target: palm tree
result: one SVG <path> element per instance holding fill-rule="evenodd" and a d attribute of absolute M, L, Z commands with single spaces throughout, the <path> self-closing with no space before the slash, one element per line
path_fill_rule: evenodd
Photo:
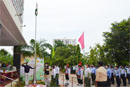
<path fill-rule="evenodd" d="M 51 56 L 46 50 L 46 49 L 50 49 L 51 51 L 52 47 L 49 43 L 44 43 L 47 41 L 43 39 L 42 39 L 38 41 L 36 41 L 36 59 L 38 58 L 41 58 L 42 59 L 46 57 L 50 57 Z M 31 57 L 35 55 L 35 40 L 33 39 L 30 40 L 30 45 L 22 45 L 18 46 L 17 51 L 21 53 L 23 53 L 23 57 L 25 58 L 26 57 Z M 34 71 L 34 76 L 33 80 L 36 79 L 36 68 Z M 36 61 L 35 59 L 35 68 L 36 66 Z"/>

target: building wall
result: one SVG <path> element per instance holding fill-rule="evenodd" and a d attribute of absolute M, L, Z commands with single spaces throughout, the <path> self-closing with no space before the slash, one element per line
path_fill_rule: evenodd
<path fill-rule="evenodd" d="M 13 20 L 13 19 L 17 27 L 18 27 L 18 29 L 22 33 L 22 27 L 21 27 L 23 22 L 23 9 L 21 13 L 18 13 L 18 11 L 17 11 L 19 7 L 23 7 L 23 6 L 20 6 L 21 4 L 18 1 L 23 1 L 23 0 L 3 0 L 3 1 L 7 9 L 7 8 Z M 16 15 L 22 14 L 21 16 L 16 16 Z M 17 4 L 17 7 L 16 7 Z M 16 1 L 17 1 L 17 2 Z M 16 3 L 15 2 L 16 2 Z M 15 3 L 15 4 L 14 4 Z M 22 4 L 23 5 L 23 4 Z"/>

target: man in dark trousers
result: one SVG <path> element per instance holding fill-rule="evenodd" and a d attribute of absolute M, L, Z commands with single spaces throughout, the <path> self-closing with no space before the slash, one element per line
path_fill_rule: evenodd
<path fill-rule="evenodd" d="M 96 84 L 95 83 L 95 80 L 96 70 L 94 66 L 92 64 L 91 69 L 91 73 L 92 81 L 92 85 Z"/>
<path fill-rule="evenodd" d="M 35 69 L 28 65 L 28 62 L 27 62 L 26 62 L 21 65 L 24 67 L 25 77 L 25 85 L 27 86 L 29 82 L 29 73 L 30 69 Z"/>
<path fill-rule="evenodd" d="M 121 71 L 121 76 L 123 83 L 122 87 L 123 86 L 126 86 L 126 75 L 127 77 L 126 70 L 125 71 L 124 66 L 120 67 L 122 68 Z"/>
<path fill-rule="evenodd" d="M 96 78 L 95 82 L 96 80 L 95 87 L 108 87 L 107 80 L 107 71 L 103 66 L 103 62 L 101 61 L 99 61 L 98 64 L 99 67 L 96 72 Z"/>
<path fill-rule="evenodd" d="M 110 82 L 111 76 L 111 68 L 110 70 L 109 65 L 106 66 L 107 70 L 107 83 L 109 87 L 111 87 L 111 80 Z"/>
<path fill-rule="evenodd" d="M 56 80 L 57 86 L 61 86 L 59 84 L 59 68 L 57 64 L 55 64 L 56 76 Z"/>
<path fill-rule="evenodd" d="M 115 74 L 116 78 L 117 87 L 120 87 L 121 82 L 120 78 L 121 80 L 121 73 L 119 67 L 120 66 L 116 66 Z"/>
<path fill-rule="evenodd" d="M 114 83 L 114 68 L 111 66 L 113 65 L 110 66 L 111 72 L 111 81 L 113 85 Z"/>
<path fill-rule="evenodd" d="M 127 72 L 128 84 L 130 84 L 130 66 L 127 66 L 126 70 L 127 68 Z"/>

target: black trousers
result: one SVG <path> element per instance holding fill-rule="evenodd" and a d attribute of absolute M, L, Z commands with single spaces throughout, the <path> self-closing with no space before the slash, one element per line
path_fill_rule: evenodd
<path fill-rule="evenodd" d="M 80 77 L 78 77 L 78 82 L 79 84 L 83 84 L 83 80 L 80 79 Z"/>
<path fill-rule="evenodd" d="M 97 84 L 97 87 L 108 87 L 108 85 L 106 81 L 102 82 L 98 82 Z"/>
<path fill-rule="evenodd" d="M 65 75 L 67 81 L 68 79 L 69 81 L 69 76 L 67 75 Z"/>
<path fill-rule="evenodd" d="M 130 85 L 130 74 L 127 74 L 128 82 Z"/>
<path fill-rule="evenodd" d="M 114 76 L 112 72 L 111 74 L 111 81 L 113 85 L 114 83 Z"/>
<path fill-rule="evenodd" d="M 75 70 L 73 70 L 73 74 L 75 74 Z"/>
<path fill-rule="evenodd" d="M 78 75 L 76 73 L 77 79 L 78 84 L 79 83 L 78 80 Z"/>
<path fill-rule="evenodd" d="M 107 81 L 108 87 L 111 87 L 111 82 L 109 78 L 109 76 L 107 76 Z"/>
<path fill-rule="evenodd" d="M 120 86 L 121 80 L 120 82 L 119 76 L 116 76 L 116 82 L 118 87 L 120 87 Z"/>
<path fill-rule="evenodd" d="M 91 74 L 92 80 L 92 84 L 95 84 L 95 73 L 93 73 Z"/>
<path fill-rule="evenodd" d="M 125 74 L 121 74 L 122 82 L 123 80 L 123 85 L 126 85 L 126 81 Z"/>
<path fill-rule="evenodd" d="M 57 86 L 59 86 L 59 74 L 56 74 L 56 78 Z"/>

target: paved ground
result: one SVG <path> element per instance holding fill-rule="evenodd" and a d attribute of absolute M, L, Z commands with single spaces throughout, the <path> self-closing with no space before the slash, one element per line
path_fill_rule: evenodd
<path fill-rule="evenodd" d="M 70 75 L 70 78 L 69 78 L 70 80 L 69 80 L 69 86 L 68 87 L 72 87 L 73 86 L 73 87 L 81 87 L 81 86 L 79 86 L 77 85 L 77 79 L 75 74 L 72 74 Z M 66 87 L 64 85 L 66 81 L 65 79 L 64 73 L 60 73 L 60 76 L 59 76 L 59 83 L 62 87 Z M 116 83 L 114 85 L 111 85 L 111 87 L 116 87 L 117 86 Z M 130 85 L 127 85 L 127 86 L 120 86 L 120 87 L 130 87 Z M 73 82 L 72 82 L 72 77 L 73 77 Z M 92 85 L 91 87 L 96 87 Z M 63 76 L 64 76 L 64 80 L 63 80 Z M 124 85 L 121 83 L 121 85 Z M 63 84 L 64 81 L 64 84 Z M 73 85 L 72 84 L 73 83 Z M 83 86 L 82 87 L 83 87 Z"/>

